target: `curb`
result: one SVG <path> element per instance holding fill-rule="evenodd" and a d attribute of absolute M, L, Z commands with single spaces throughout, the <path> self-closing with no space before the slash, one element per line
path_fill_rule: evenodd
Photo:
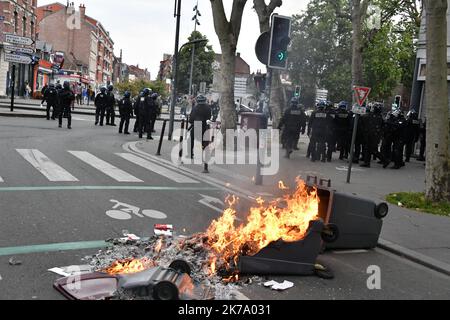
<path fill-rule="evenodd" d="M 8 113 L 0 112 L 0 117 L 6 117 L 23 118 L 46 118 L 46 115 L 33 114 L 15 113 Z"/>
<path fill-rule="evenodd" d="M 422 254 L 413 250 L 403 247 L 399 245 L 386 240 L 380 238 L 377 246 L 382 249 L 390 252 L 394 254 L 405 258 L 426 267 L 447 275 L 450 276 L 450 265 L 444 262 L 439 261 L 435 259 Z"/>

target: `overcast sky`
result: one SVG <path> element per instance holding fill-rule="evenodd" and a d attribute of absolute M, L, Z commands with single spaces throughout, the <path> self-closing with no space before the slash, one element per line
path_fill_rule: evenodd
<path fill-rule="evenodd" d="M 151 72 L 152 79 L 156 78 L 159 67 L 159 63 L 162 59 L 164 53 L 174 53 L 175 26 L 176 20 L 173 16 L 174 0 L 72 0 L 78 8 L 80 3 L 86 4 L 86 14 L 100 21 L 105 28 L 109 31 L 115 44 L 115 52 L 117 56 L 122 48 L 125 63 L 147 67 Z M 254 51 L 254 47 L 259 35 L 259 28 L 257 16 L 253 9 L 253 0 L 248 0 L 245 11 L 241 34 L 238 45 L 238 53 L 250 64 L 252 72 L 265 67 L 257 61 Z M 198 30 L 207 36 L 216 52 L 220 52 L 220 46 L 214 30 L 210 0 L 198 0 L 201 14 L 200 21 L 201 25 Z M 182 14 L 180 40 L 180 46 L 187 41 L 188 37 L 193 30 L 194 24 L 192 20 L 194 7 L 197 0 L 182 0 Z M 283 0 L 283 6 L 275 11 L 282 15 L 291 15 L 300 13 L 306 6 L 309 0 Z M 229 17 L 232 0 L 223 0 Z M 49 0 L 38 0 L 39 6 L 56 2 Z M 66 1 L 62 0 L 61 2 L 65 5 Z"/>

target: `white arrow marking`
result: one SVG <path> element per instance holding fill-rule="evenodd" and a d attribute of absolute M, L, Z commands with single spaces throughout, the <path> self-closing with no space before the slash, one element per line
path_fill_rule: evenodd
<path fill-rule="evenodd" d="M 222 207 L 225 206 L 224 202 L 217 198 L 201 194 L 199 195 L 203 198 L 198 202 L 220 213 L 223 213 L 224 209 L 223 208 L 219 208 L 211 204 L 215 203 L 221 205 Z"/>

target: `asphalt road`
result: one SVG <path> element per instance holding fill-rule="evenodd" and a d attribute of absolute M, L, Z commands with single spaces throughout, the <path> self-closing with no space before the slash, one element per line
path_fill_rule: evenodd
<path fill-rule="evenodd" d="M 122 229 L 141 236 L 150 236 L 155 223 L 171 223 L 187 234 L 203 231 L 219 213 L 214 207 L 220 207 L 219 201 L 231 192 L 225 188 L 209 184 L 201 179 L 184 175 L 176 171 L 159 167 L 157 163 L 140 157 L 124 147 L 125 143 L 136 141 L 138 137 L 118 135 L 115 127 L 94 127 L 92 119 L 86 116 L 74 116 L 73 130 L 57 129 L 57 122 L 40 119 L 0 118 L 0 299 L 63 299 L 51 286 L 58 276 L 47 271 L 51 267 L 82 264 L 81 258 L 98 250 L 94 248 L 86 249 L 92 242 L 122 236 Z M 320 257 L 320 261 L 332 269 L 336 276 L 334 280 L 324 280 L 313 277 L 275 277 L 269 279 L 294 281 L 295 287 L 285 292 L 273 292 L 256 283 L 247 286 L 241 291 L 251 299 L 448 299 L 450 295 L 450 278 L 446 276 L 378 249 L 373 251 L 342 253 L 329 252 Z M 371 290 L 367 289 L 368 268 L 373 265 L 381 267 L 381 290 Z M 136 206 L 135 212 L 118 218 L 117 212 L 107 214 L 116 204 L 120 210 L 124 205 Z M 68 250 L 62 243 L 78 243 L 80 250 Z M 15 266 L 8 264 L 11 257 L 23 263 Z M 53 244 L 52 250 L 35 246 Z M 243 200 L 243 209 L 251 203 Z"/>

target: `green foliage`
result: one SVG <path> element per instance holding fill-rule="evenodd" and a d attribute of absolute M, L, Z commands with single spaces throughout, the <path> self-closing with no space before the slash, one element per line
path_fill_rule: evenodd
<path fill-rule="evenodd" d="M 212 48 L 213 47 L 206 42 L 204 43 L 195 44 L 195 55 L 194 62 L 193 83 L 199 88 L 201 82 L 206 82 L 208 87 L 213 81 L 213 70 L 212 65 L 215 59 L 215 54 Z M 179 60 L 179 66 L 178 93 L 189 93 L 189 82 L 192 57 L 192 52 L 194 45 L 190 45 L 183 48 L 180 53 Z M 198 31 L 194 31 L 188 39 L 190 41 L 201 39 L 209 40 Z"/>
<path fill-rule="evenodd" d="M 387 196 L 386 199 L 389 203 L 399 206 L 415 210 L 417 211 L 429 213 L 437 215 L 446 216 L 450 217 L 450 202 L 433 202 L 426 200 L 424 193 L 395 193 Z"/>
<path fill-rule="evenodd" d="M 314 101 L 315 92 L 316 88 L 329 90 L 329 99 L 336 102 L 342 100 L 352 101 L 351 89 L 352 29 L 350 15 L 350 9 L 346 0 L 311 0 L 305 12 L 300 15 L 294 16 L 292 51 L 290 55 L 291 66 L 290 73 L 294 83 L 302 86 L 303 90 L 302 96 L 304 105 L 310 106 Z M 416 49 L 414 40 L 417 36 L 418 30 L 418 21 L 420 27 L 420 12 L 414 0 L 374 0 L 374 4 L 378 5 L 381 9 L 381 28 L 370 30 L 365 27 L 364 34 L 363 61 L 364 77 L 368 86 L 372 87 L 371 100 L 382 100 L 390 97 L 398 84 L 402 83 L 408 88 L 412 87 Z"/>
<path fill-rule="evenodd" d="M 120 94 L 124 94 L 125 91 L 130 91 L 133 97 L 137 96 L 143 89 L 147 88 L 151 88 L 153 91 L 159 93 L 164 99 L 167 95 L 167 92 L 165 83 L 160 81 L 151 81 L 138 80 L 134 81 L 123 82 L 118 84 L 117 83 L 116 88 Z"/>

